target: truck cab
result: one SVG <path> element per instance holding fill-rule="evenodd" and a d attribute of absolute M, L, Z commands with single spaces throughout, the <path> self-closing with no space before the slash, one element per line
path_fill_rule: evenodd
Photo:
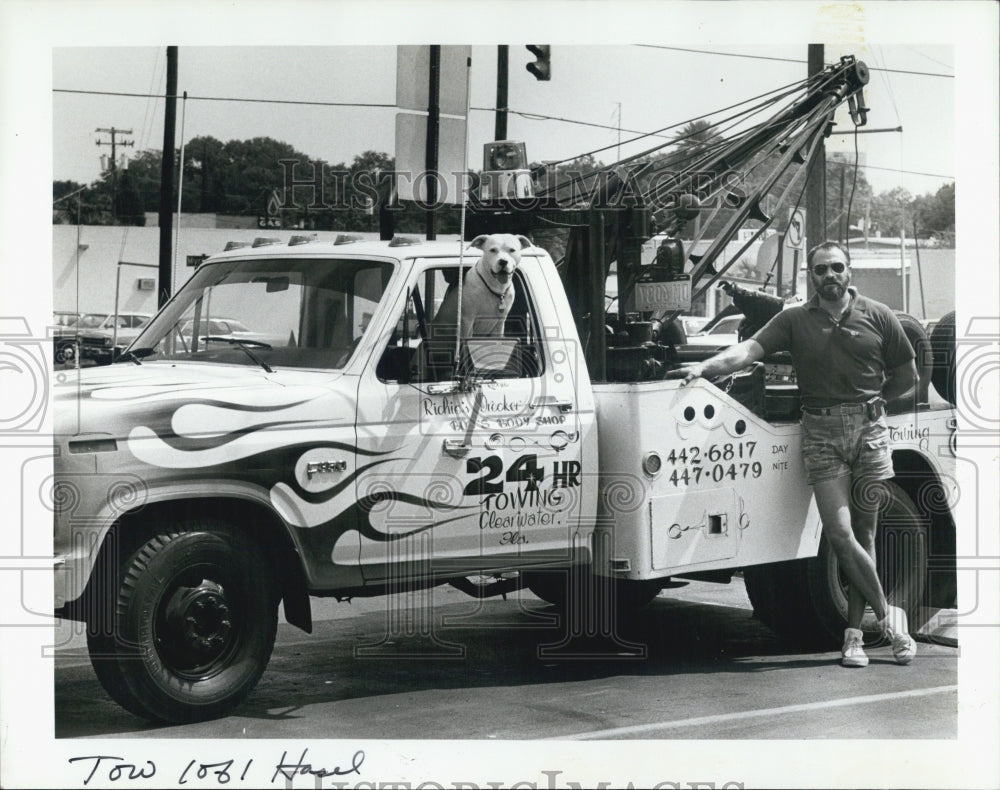
<path fill-rule="evenodd" d="M 567 303 L 549 255 L 537 247 L 524 250 L 514 279 L 517 296 L 501 338 L 470 338 L 460 346 L 432 320 L 447 291 L 481 254 L 457 242 L 422 242 L 399 238 L 390 242 L 297 240 L 235 248 L 208 259 L 112 366 L 74 371 L 57 386 L 57 489 L 77 492 L 55 515 L 56 601 L 61 615 L 86 621 L 97 673 L 116 699 L 148 716 L 170 720 L 214 715 L 238 701 L 260 674 L 239 670 L 250 650 L 262 672 L 273 641 L 274 611 L 282 599 L 288 620 L 309 629 L 309 595 L 355 596 L 461 580 L 471 574 L 514 575 L 524 570 L 589 565 L 597 490 L 597 438 L 593 397 Z M 170 681 L 194 676 L 213 679 L 180 693 Z M 214 334 L 223 317 L 244 331 Z M 132 574 L 143 577 L 140 594 L 126 582 Z M 138 651 L 149 664 L 128 661 Z M 152 625 L 140 612 L 152 609 Z"/>

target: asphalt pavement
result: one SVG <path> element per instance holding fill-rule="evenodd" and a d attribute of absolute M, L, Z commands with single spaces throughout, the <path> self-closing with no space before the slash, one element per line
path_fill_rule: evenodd
<path fill-rule="evenodd" d="M 957 737 L 957 646 L 920 641 L 918 656 L 910 666 L 896 665 L 887 646 L 870 649 L 867 669 L 845 669 L 839 665 L 839 646 L 813 653 L 779 638 L 754 618 L 739 576 L 729 586 L 698 582 L 664 591 L 635 618 L 604 637 L 566 639 L 567 631 L 556 610 L 525 592 L 479 602 L 447 586 L 419 593 L 341 603 L 314 598 L 314 634 L 308 635 L 282 622 L 270 665 L 252 695 L 227 718 L 182 726 L 153 725 L 126 712 L 109 699 L 94 677 L 78 627 L 63 622 L 55 664 L 56 738 L 311 738 L 527 740 L 726 739 L 949 739 Z"/>

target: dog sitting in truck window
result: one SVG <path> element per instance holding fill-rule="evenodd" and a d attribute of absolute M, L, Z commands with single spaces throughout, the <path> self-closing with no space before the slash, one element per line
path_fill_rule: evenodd
<path fill-rule="evenodd" d="M 469 248 L 480 248 L 484 254 L 465 275 L 462 288 L 461 335 L 463 340 L 475 337 L 503 337 L 505 323 L 515 299 L 513 276 L 519 264 L 523 249 L 533 246 L 532 242 L 523 235 L 503 234 L 479 235 L 469 243 Z M 458 288 L 450 286 L 432 323 L 436 336 L 454 335 L 454 328 L 457 322 Z"/>

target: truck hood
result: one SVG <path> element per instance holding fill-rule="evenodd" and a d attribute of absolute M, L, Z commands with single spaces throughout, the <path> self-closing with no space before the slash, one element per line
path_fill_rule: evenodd
<path fill-rule="evenodd" d="M 277 371 L 270 373 L 252 366 L 181 364 L 152 361 L 138 366 L 125 363 L 68 371 L 58 377 L 53 389 L 55 429 L 58 437 L 88 436 L 119 440 L 154 434 L 162 439 L 176 438 L 193 441 L 292 423 L 301 423 L 322 415 L 323 421 L 353 420 L 357 380 L 338 373 L 303 371 Z"/>

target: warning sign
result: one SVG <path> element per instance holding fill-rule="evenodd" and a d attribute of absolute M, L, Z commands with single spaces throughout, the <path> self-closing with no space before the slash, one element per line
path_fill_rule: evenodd
<path fill-rule="evenodd" d="M 798 208 L 790 211 L 788 225 L 786 231 L 785 244 L 787 248 L 802 250 L 805 248 L 805 210 Z"/>

